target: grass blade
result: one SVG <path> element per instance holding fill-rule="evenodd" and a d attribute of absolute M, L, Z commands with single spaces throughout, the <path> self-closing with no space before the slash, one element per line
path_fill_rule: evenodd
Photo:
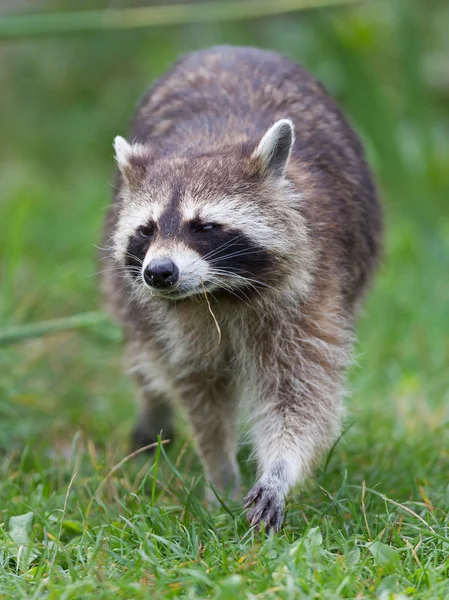
<path fill-rule="evenodd" d="M 129 29 L 217 21 L 228 21 L 263 17 L 284 14 L 300 10 L 334 6 L 362 1 L 360 0 L 279 0 L 275 3 L 271 0 L 239 0 L 231 3 L 227 1 L 217 2 L 191 3 L 162 6 L 151 6 L 127 9 L 97 10 L 5 16 L 0 22 L 0 39 L 42 35 L 48 35 L 106 30 Z"/>
<path fill-rule="evenodd" d="M 108 319 L 105 314 L 98 312 L 90 312 L 73 315 L 68 317 L 57 319 L 7 327 L 0 330 L 0 346 L 26 340 L 32 338 L 64 331 L 89 328 L 108 323 Z"/>

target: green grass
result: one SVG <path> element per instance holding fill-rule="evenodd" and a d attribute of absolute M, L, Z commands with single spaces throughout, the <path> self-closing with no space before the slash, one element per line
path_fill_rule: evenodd
<path fill-rule="evenodd" d="M 208 512 L 201 501 L 203 481 L 195 453 L 180 416 L 178 441 L 149 459 L 135 457 L 123 463 L 134 413 L 133 388 L 121 370 L 121 343 L 114 330 L 102 322 L 82 331 L 66 331 L 0 347 L 0 598 L 206 598 L 324 598 L 399 598 L 440 599 L 449 598 L 449 435 L 449 145 L 448 78 L 437 66 L 447 59 L 449 14 L 443 1 L 378 3 L 253 22 L 86 35 L 2 43 L 0 178 L 0 328 L 98 310 L 95 254 L 106 205 L 110 202 L 113 177 L 112 138 L 125 132 L 135 102 L 149 81 L 162 72 L 180 51 L 225 41 L 278 48 L 309 66 L 339 99 L 364 138 L 380 184 L 387 224 L 384 263 L 360 320 L 356 362 L 351 372 L 347 430 L 307 488 L 290 496 L 285 527 L 278 536 L 265 538 L 249 529 L 239 504 Z M 240 450 L 246 490 L 255 474 L 245 447 Z"/>

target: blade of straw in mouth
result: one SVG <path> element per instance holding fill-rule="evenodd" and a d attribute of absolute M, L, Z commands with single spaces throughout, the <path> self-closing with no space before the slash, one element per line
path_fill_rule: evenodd
<path fill-rule="evenodd" d="M 219 345 L 220 345 L 222 336 L 220 327 L 216 318 L 212 310 L 203 281 L 201 279 L 201 282 L 208 309 L 213 319 L 216 329 L 217 329 L 218 339 L 217 343 L 212 350 L 208 352 L 205 356 L 209 355 L 217 349 Z"/>

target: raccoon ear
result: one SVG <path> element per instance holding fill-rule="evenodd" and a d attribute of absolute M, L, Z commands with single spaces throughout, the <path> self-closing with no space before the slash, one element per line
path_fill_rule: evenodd
<path fill-rule="evenodd" d="M 271 126 L 262 138 L 252 156 L 261 163 L 261 172 L 265 175 L 273 175 L 279 177 L 283 176 L 287 166 L 294 140 L 294 125 L 290 119 L 281 119 Z"/>
<path fill-rule="evenodd" d="M 131 186 L 137 186 L 144 176 L 149 160 L 149 151 L 145 146 L 139 143 L 129 144 L 122 136 L 116 136 L 114 142 L 115 158 L 121 173 Z"/>

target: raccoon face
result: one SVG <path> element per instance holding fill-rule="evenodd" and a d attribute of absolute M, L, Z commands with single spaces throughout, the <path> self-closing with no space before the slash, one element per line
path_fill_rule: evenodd
<path fill-rule="evenodd" d="M 139 144 L 130 145 L 121 137 L 115 139 L 116 157 L 122 178 L 122 202 L 114 239 L 114 255 L 136 287 L 155 296 L 176 300 L 208 292 L 236 295 L 273 288 L 282 276 L 290 252 L 297 241 L 292 233 L 285 197 L 290 192 L 284 175 L 294 140 L 292 121 L 284 119 L 274 124 L 253 150 L 226 148 L 214 154 L 161 157 L 152 157 L 151 149 Z"/>

